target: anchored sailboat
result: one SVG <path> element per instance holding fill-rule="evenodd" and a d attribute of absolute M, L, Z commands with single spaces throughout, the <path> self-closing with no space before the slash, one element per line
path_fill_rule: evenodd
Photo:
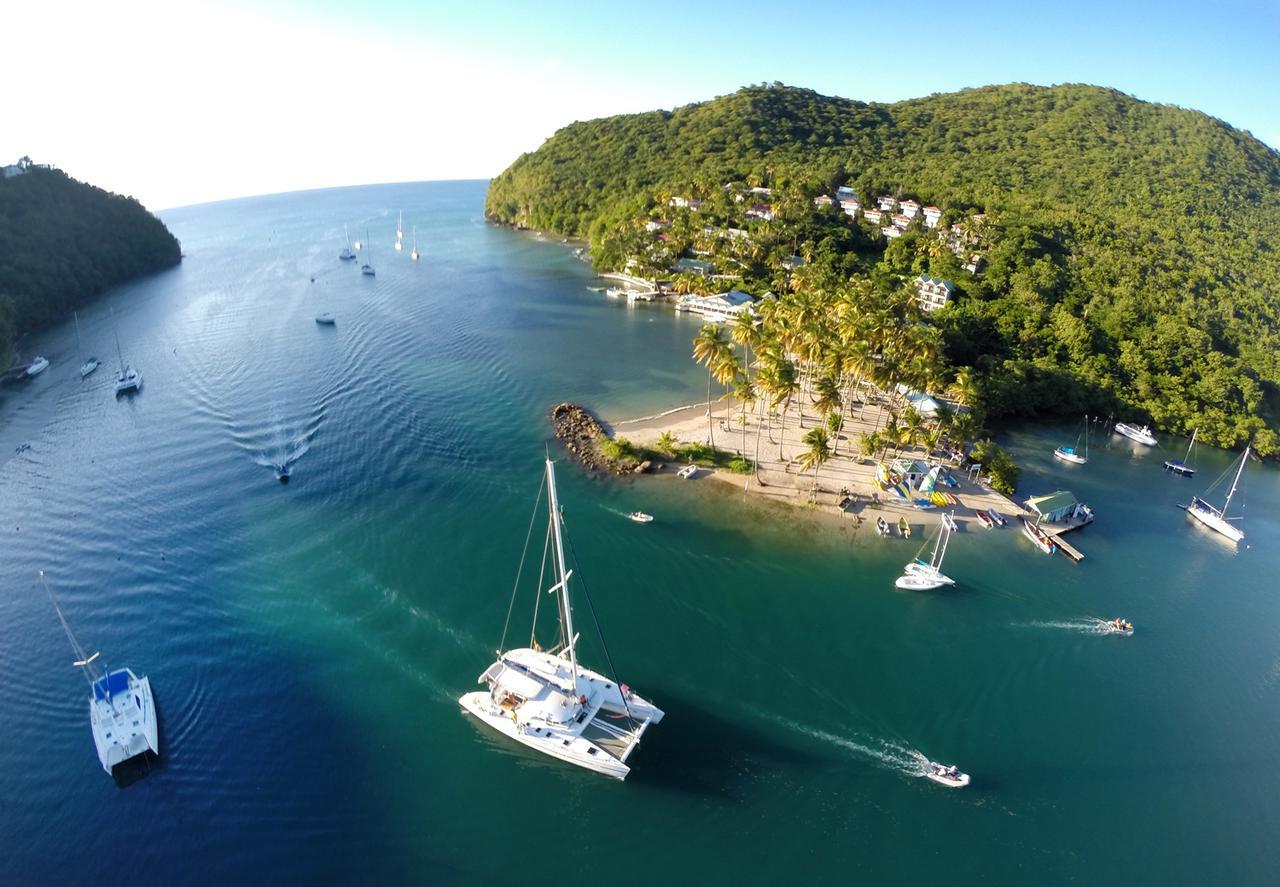
<path fill-rule="evenodd" d="M 140 373 L 133 367 L 124 362 L 118 334 L 118 327 L 115 320 L 114 309 L 111 310 L 114 334 L 119 363 L 119 369 L 116 374 L 114 386 L 116 395 L 140 390 L 142 379 Z"/>
<path fill-rule="evenodd" d="M 1251 451 L 1251 447 L 1247 446 L 1240 458 L 1237 470 L 1228 493 L 1221 509 L 1216 508 L 1200 497 L 1193 497 L 1191 503 L 1185 507 L 1188 515 L 1200 523 L 1234 542 L 1241 542 L 1246 534 L 1230 521 L 1239 521 L 1241 518 L 1229 518 L 1227 514 L 1232 499 L 1237 491 L 1242 473 Z M 1216 487 L 1221 478 L 1213 485 Z"/>
<path fill-rule="evenodd" d="M 343 261 L 351 261 L 357 258 L 356 254 L 352 249 L 346 225 L 344 225 L 344 247 L 339 255 L 339 259 Z"/>
<path fill-rule="evenodd" d="M 420 255 L 416 245 L 416 226 L 413 226 L 412 232 L 413 234 L 413 245 L 410 257 L 413 261 L 419 261 Z"/>
<path fill-rule="evenodd" d="M 375 277 L 376 273 L 372 264 L 372 245 L 366 230 L 366 243 L 368 247 L 368 252 L 365 262 L 361 268 L 362 275 Z"/>
<path fill-rule="evenodd" d="M 1183 459 L 1171 459 L 1167 460 L 1163 463 L 1163 467 L 1167 470 L 1185 477 L 1192 477 L 1195 473 L 1195 469 L 1190 464 L 1191 454 L 1195 445 L 1198 432 L 1198 428 L 1193 430 L 1193 434 L 1186 452 Z"/>
<path fill-rule="evenodd" d="M 563 519 L 557 497 L 553 462 L 548 458 L 545 467 L 549 524 L 542 563 L 550 562 L 554 583 L 547 591 L 558 596 L 559 639 L 551 649 L 541 650 L 536 640 L 537 603 L 534 612 L 534 630 L 528 647 L 498 652 L 497 660 L 477 678 L 488 689 L 464 694 L 459 700 L 464 711 L 506 736 L 544 754 L 620 780 L 625 779 L 630 769 L 626 763 L 650 725 L 658 723 L 665 713 L 614 679 L 580 665 L 577 659 L 569 586 L 573 572 L 566 565 L 562 535 Z"/>
<path fill-rule="evenodd" d="M 1084 418 L 1084 424 L 1081 434 L 1078 438 L 1074 447 L 1065 447 L 1061 446 L 1055 449 L 1054 456 L 1060 460 L 1077 464 L 1086 464 L 1088 455 L 1088 417 L 1087 414 Z M 1084 440 L 1084 453 L 1082 456 L 1079 451 L 1081 436 Z"/>
<path fill-rule="evenodd" d="M 403 213 L 400 211 L 397 224 L 396 234 L 396 238 L 394 247 L 396 251 L 402 251 L 403 232 L 402 227 Z"/>
<path fill-rule="evenodd" d="M 38 574 L 77 659 L 72 664 L 81 670 L 90 687 L 89 710 L 92 732 L 101 766 L 110 774 L 115 765 L 150 750 L 153 754 L 159 754 L 158 734 L 154 703 L 148 677 L 138 677 L 128 668 L 110 670 L 100 669 L 95 663 L 100 654 L 87 655 L 72 632 L 42 570 Z"/>
<path fill-rule="evenodd" d="M 940 523 L 940 529 L 930 561 L 926 563 L 918 557 L 906 566 L 904 574 L 895 581 L 895 586 L 900 589 L 917 590 L 931 590 L 946 585 L 955 585 L 955 580 L 940 572 L 950 535 L 956 527 L 951 515 L 943 514 Z"/>

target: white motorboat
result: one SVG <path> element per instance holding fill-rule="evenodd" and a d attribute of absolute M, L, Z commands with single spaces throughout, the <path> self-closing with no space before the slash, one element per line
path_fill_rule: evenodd
<path fill-rule="evenodd" d="M 1191 457 L 1198 433 L 1198 428 L 1195 428 L 1189 444 L 1186 453 L 1182 459 L 1171 459 L 1167 460 L 1163 463 L 1163 467 L 1171 472 L 1184 477 L 1193 477 L 1195 473 L 1195 468 L 1190 465 Z"/>
<path fill-rule="evenodd" d="M 315 323 L 323 325 L 336 325 L 336 318 L 331 312 L 325 312 L 315 316 Z"/>
<path fill-rule="evenodd" d="M 340 261 L 353 261 L 357 258 L 356 253 L 352 248 L 346 226 L 344 224 L 344 246 L 339 255 Z"/>
<path fill-rule="evenodd" d="M 1157 446 L 1157 441 L 1147 425 L 1139 427 L 1135 425 L 1121 422 L 1115 425 L 1115 431 L 1120 434 L 1139 443 L 1149 446 Z"/>
<path fill-rule="evenodd" d="M 1117 617 L 1117 618 L 1103 622 L 1101 627 L 1105 633 L 1124 636 L 1132 636 L 1134 629 L 1132 623 L 1127 620 Z"/>
<path fill-rule="evenodd" d="M 529 646 L 500 652 L 497 659 L 477 679 L 487 689 L 465 694 L 458 700 L 464 712 L 507 737 L 543 754 L 621 780 L 631 771 L 627 763 L 648 727 L 661 721 L 664 712 L 615 679 L 580 665 L 576 656 L 577 635 L 573 625 L 569 581 L 574 573 L 566 565 L 562 533 L 564 520 L 557 497 L 553 461 L 546 460 L 547 503 L 550 526 L 543 557 L 556 581 L 547 591 L 558 595 L 558 643 L 544 651 L 533 637 Z"/>
<path fill-rule="evenodd" d="M 1073 447 L 1060 446 L 1055 449 L 1054 456 L 1059 460 L 1075 464 L 1086 464 L 1088 455 L 1088 418 L 1087 414 L 1084 418 L 1084 426 Z M 1084 453 L 1080 453 L 1080 443 L 1082 437 L 1084 441 Z"/>
<path fill-rule="evenodd" d="M 27 377 L 33 377 L 43 372 L 49 367 L 50 363 L 48 359 L 42 356 L 38 356 L 26 370 Z"/>
<path fill-rule="evenodd" d="M 640 511 L 635 511 L 628 514 L 628 518 L 633 521 L 641 523 L 648 523 L 654 520 L 653 516 Z"/>
<path fill-rule="evenodd" d="M 678 471 L 676 475 L 682 479 L 690 479 L 697 475 L 698 470 L 697 466 L 691 463 Z"/>
<path fill-rule="evenodd" d="M 94 356 L 91 355 L 84 359 L 80 369 L 80 376 L 83 380 L 100 366 L 99 360 Z M 84 354 L 78 322 L 78 313 L 73 312 L 77 337 L 78 354 Z"/>
<path fill-rule="evenodd" d="M 112 309 L 113 328 L 119 363 L 119 368 L 115 375 L 114 388 L 116 395 L 140 391 L 142 383 L 142 378 L 139 372 L 132 366 L 124 362 L 118 334 L 118 328 L 115 323 L 114 310 Z"/>
<path fill-rule="evenodd" d="M 362 275 L 374 277 L 376 274 L 375 270 L 372 264 L 372 247 L 370 242 L 367 256 L 365 261 L 361 268 Z M 366 241 L 368 241 L 368 231 L 366 231 Z"/>
<path fill-rule="evenodd" d="M 1230 503 L 1237 490 L 1244 466 L 1250 455 L 1251 447 L 1247 446 L 1240 458 L 1237 470 L 1226 498 L 1221 509 L 1216 508 L 1200 497 L 1192 497 L 1191 503 L 1184 507 L 1188 515 L 1204 526 L 1237 543 L 1243 540 L 1245 533 L 1231 521 L 1241 518 L 1229 518 L 1227 514 Z"/>
<path fill-rule="evenodd" d="M 931 590 L 947 585 L 955 585 L 955 580 L 940 572 L 950 535 L 955 529 L 955 525 L 949 514 L 944 514 L 940 523 L 940 529 L 930 561 L 926 563 L 918 557 L 906 566 L 903 575 L 894 581 L 897 588 L 907 590 Z"/>
<path fill-rule="evenodd" d="M 931 761 L 926 764 L 925 776 L 936 783 L 953 788 L 960 788 L 968 786 L 970 782 L 970 776 L 962 772 L 954 765 L 944 765 Z"/>
<path fill-rule="evenodd" d="M 154 702 L 148 677 L 139 678 L 129 667 L 101 672 L 96 664 L 100 654 L 87 655 L 73 634 L 42 570 L 39 575 L 77 658 L 73 664 L 80 669 L 90 687 L 89 710 L 91 729 L 100 763 L 110 775 L 115 765 L 149 751 L 159 755 L 158 732 Z"/>

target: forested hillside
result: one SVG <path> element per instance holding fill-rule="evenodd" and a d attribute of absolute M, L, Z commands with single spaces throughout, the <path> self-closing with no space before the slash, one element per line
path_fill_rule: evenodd
<path fill-rule="evenodd" d="M 752 228 L 824 268 L 847 278 L 862 277 L 885 288 L 923 272 L 955 280 L 960 297 L 928 319 L 941 330 L 947 375 L 970 366 L 990 416 L 1113 410 L 1153 419 L 1159 427 L 1188 433 L 1199 425 L 1203 437 L 1227 446 L 1256 436 L 1261 449 L 1275 451 L 1280 352 L 1280 155 L 1247 134 L 1196 111 L 1142 102 L 1112 90 L 1080 85 L 1041 87 L 1014 83 L 882 105 L 857 102 L 784 86 L 760 86 L 684 108 L 576 123 L 554 134 L 538 151 L 524 155 L 492 182 L 485 207 L 494 221 L 590 237 L 598 263 L 616 264 L 610 245 L 638 219 L 664 214 L 669 196 L 704 198 L 711 212 L 728 182 L 773 188 L 778 219 Z M 942 207 L 945 225 L 984 213 L 989 236 L 984 273 L 966 276 L 918 225 L 889 244 L 865 227 L 858 238 L 823 236 L 803 211 L 783 211 L 850 185 L 865 203 L 883 193 Z"/>
<path fill-rule="evenodd" d="M 114 285 L 179 263 L 180 245 L 163 224 L 134 199 L 117 195 L 75 180 L 58 170 L 31 166 L 22 174 L 0 179 L 0 370 L 10 364 L 9 346 L 14 337 L 66 317 L 70 310 Z"/>

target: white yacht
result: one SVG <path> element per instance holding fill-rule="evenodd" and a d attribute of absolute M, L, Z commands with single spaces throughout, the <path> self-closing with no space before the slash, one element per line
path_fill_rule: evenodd
<path fill-rule="evenodd" d="M 80 375 L 83 380 L 100 366 L 99 360 L 94 356 L 91 355 L 84 359 L 80 371 Z M 78 322 L 78 313 L 73 312 L 77 337 L 78 352 L 82 355 L 84 354 Z"/>
<path fill-rule="evenodd" d="M 118 335 L 118 328 L 115 328 L 114 311 L 112 311 L 113 325 L 119 363 L 119 368 L 115 377 L 114 387 L 116 395 L 139 391 L 142 384 L 142 378 L 139 372 L 133 367 L 124 362 Z"/>
<path fill-rule="evenodd" d="M 110 775 L 114 766 L 148 751 L 159 755 L 158 731 L 154 702 L 148 677 L 137 677 L 129 667 L 105 671 L 94 665 L 100 654 L 87 655 L 71 631 L 56 598 L 48 585 L 44 572 L 40 571 L 39 575 L 77 658 L 73 664 L 81 670 L 90 687 L 89 712 L 92 733 L 101 765 Z"/>
<path fill-rule="evenodd" d="M 1244 466 L 1248 459 L 1251 449 L 1248 445 L 1239 460 L 1239 465 L 1229 491 L 1221 509 L 1216 508 L 1200 497 L 1192 497 L 1191 503 L 1186 506 L 1187 514 L 1200 523 L 1234 542 L 1241 542 L 1245 535 L 1241 529 L 1230 521 L 1241 519 L 1239 518 L 1229 518 L 1227 514 L 1230 503 L 1237 490 Z"/>
<path fill-rule="evenodd" d="M 1115 431 L 1120 434 L 1137 442 L 1149 446 L 1157 446 L 1157 441 L 1147 425 L 1139 427 L 1133 424 L 1120 422 L 1115 425 Z"/>
<path fill-rule="evenodd" d="M 42 356 L 38 356 L 26 370 L 26 376 L 33 377 L 43 372 L 49 367 L 50 363 L 48 359 Z"/>
<path fill-rule="evenodd" d="M 546 484 L 550 529 L 544 551 L 544 563 L 549 552 L 554 583 L 547 591 L 558 595 L 559 640 L 552 648 L 543 650 L 533 638 L 529 646 L 499 652 L 496 661 L 477 678 L 487 689 L 464 694 L 459 700 L 462 710 L 507 737 L 544 754 L 620 780 L 625 779 L 630 769 L 627 763 L 648 727 L 661 721 L 664 712 L 612 678 L 578 664 L 575 648 L 578 638 L 573 626 L 569 582 L 573 572 L 566 567 L 562 535 L 563 518 L 556 493 L 553 462 L 546 460 Z"/>
<path fill-rule="evenodd" d="M 366 241 L 369 247 L 367 257 L 364 263 L 361 267 L 362 274 L 366 276 L 375 276 L 376 272 L 372 264 L 372 249 L 371 242 L 369 242 L 368 231 L 366 231 Z"/>
<path fill-rule="evenodd" d="M 344 247 L 339 256 L 340 261 L 352 261 L 357 258 L 356 253 L 352 248 L 346 226 L 344 224 Z"/>
<path fill-rule="evenodd" d="M 941 567 L 950 535 L 955 529 L 954 519 L 948 514 L 943 514 L 940 523 L 940 529 L 930 561 L 926 563 L 918 558 L 907 565 L 903 574 L 894 582 L 897 588 L 908 590 L 931 590 L 947 585 L 954 585 L 955 581 L 941 572 Z"/>

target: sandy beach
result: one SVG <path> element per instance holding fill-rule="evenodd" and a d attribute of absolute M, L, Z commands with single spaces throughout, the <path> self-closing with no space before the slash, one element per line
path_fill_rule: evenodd
<path fill-rule="evenodd" d="M 815 489 L 813 472 L 802 471 L 797 459 L 806 448 L 801 437 L 821 421 L 816 410 L 806 403 L 801 417 L 801 398 L 797 395 L 786 414 L 785 429 L 780 429 L 780 416 L 762 417 L 748 410 L 744 426 L 740 407 L 730 400 L 727 423 L 724 401 L 712 402 L 712 431 L 717 448 L 741 454 L 758 462 L 757 475 L 744 475 L 702 467 L 696 479 L 713 479 L 777 501 L 871 522 L 881 515 L 893 526 L 904 515 L 912 525 L 933 526 L 944 512 L 953 512 L 957 523 L 969 521 L 980 527 L 974 511 L 995 508 L 1008 519 L 1025 513 L 1022 506 L 957 468 L 952 471 L 960 486 L 948 489 L 959 501 L 953 508 L 920 509 L 879 492 L 874 485 L 875 462 L 859 453 L 860 434 L 873 431 L 881 408 L 869 403 L 847 415 L 841 433 L 830 441 L 835 453 L 818 471 Z M 663 432 L 670 432 L 681 443 L 707 443 L 709 434 L 706 402 L 686 405 L 644 417 L 628 418 L 606 417 L 606 422 L 615 438 L 624 438 L 638 445 L 653 446 Z M 925 454 L 918 449 L 900 454 L 924 460 Z M 847 494 L 855 500 L 842 509 L 840 503 Z"/>

